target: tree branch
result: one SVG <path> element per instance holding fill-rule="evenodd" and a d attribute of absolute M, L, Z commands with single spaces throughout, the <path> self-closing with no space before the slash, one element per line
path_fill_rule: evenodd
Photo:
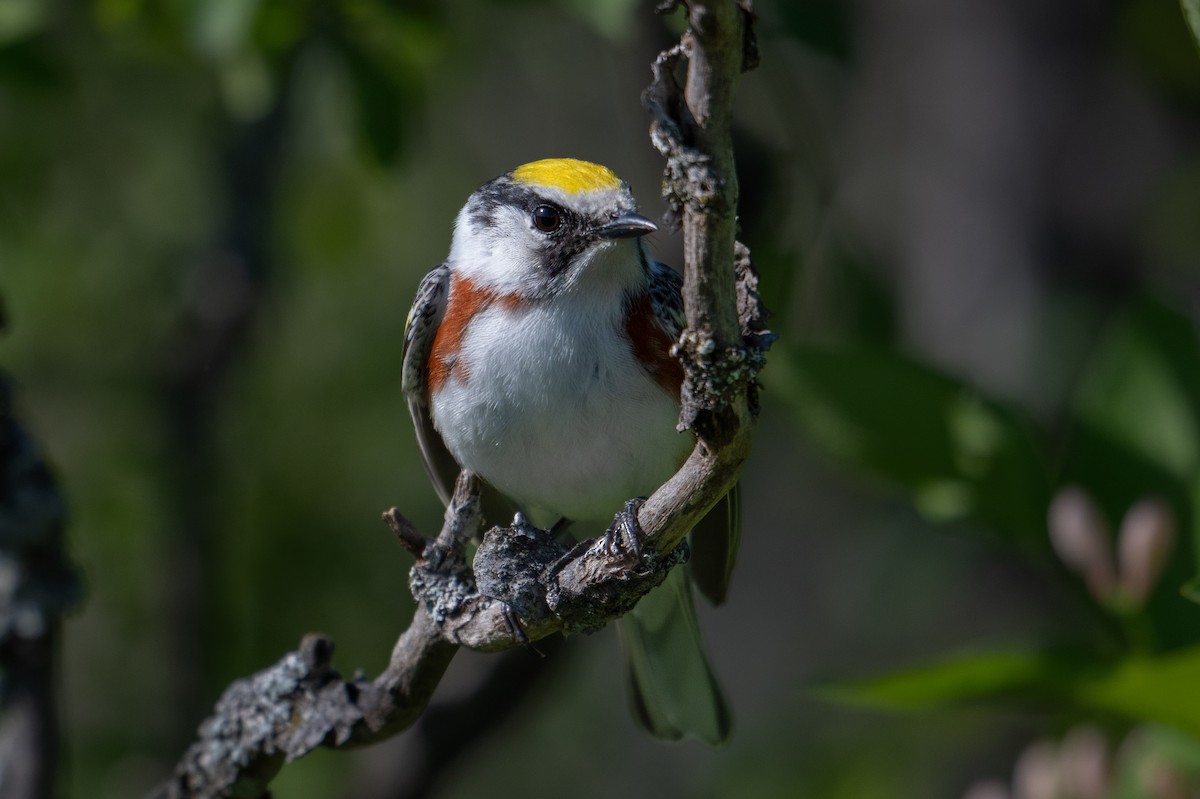
<path fill-rule="evenodd" d="M 660 55 L 643 102 L 653 117 L 651 139 L 667 159 L 663 191 L 684 228 L 686 328 L 674 350 L 686 372 L 680 427 L 695 430 L 699 443 L 682 469 L 642 505 L 637 515 L 646 537 L 640 552 L 616 549 L 603 539 L 584 541 L 570 549 L 517 516 L 512 525 L 487 531 L 470 565 L 466 561 L 466 542 L 478 534 L 481 523 L 477 478 L 463 472 L 437 538 L 428 541 L 395 508 L 384 515 L 400 541 L 416 558 L 409 585 L 418 604 L 411 625 L 397 642 L 388 668 L 375 681 L 344 681 L 331 667 L 332 642 L 313 635 L 271 668 L 229 687 L 169 781 L 153 793 L 156 798 L 263 795 L 281 765 L 320 746 L 339 748 L 376 742 L 409 726 L 418 718 L 458 647 L 495 651 L 526 645 L 554 633 L 592 632 L 628 611 L 688 554 L 683 537 L 732 487 L 748 454 L 756 411 L 756 376 L 771 340 L 748 251 L 735 241 L 737 190 L 730 130 L 734 81 L 755 59 L 748 3 L 716 0 L 686 3 L 691 28 L 678 45 Z M 685 57 L 688 61 L 686 91 L 675 82 L 675 71 Z"/>
<path fill-rule="evenodd" d="M 667 2 L 657 9 L 663 14 L 685 6 L 690 26 L 677 45 L 661 53 L 652 67 L 654 78 L 642 101 L 652 118 L 650 139 L 666 160 L 663 184 L 670 225 L 682 224 L 684 236 L 684 304 L 688 324 L 672 352 L 686 368 L 679 428 L 695 430 L 699 443 L 680 472 L 649 498 L 638 517 L 659 552 L 668 551 L 732 488 L 749 453 L 757 402 L 757 373 L 765 364 L 765 352 L 774 338 L 765 327 L 766 311 L 758 300 L 757 281 L 747 249 L 735 241 L 738 188 L 732 142 L 734 86 L 740 73 L 757 65 L 757 54 L 749 1 Z M 676 76 L 686 59 L 686 87 L 679 86 Z"/>
<path fill-rule="evenodd" d="M 65 556 L 62 545 L 65 508 L 46 464 L 31 438 L 12 416 L 7 379 L 0 373 L 0 668 L 4 669 L 0 693 L 0 795 L 6 799 L 49 799 L 54 796 L 58 746 L 58 730 L 55 689 L 59 622 L 62 614 L 78 602 L 81 591 L 78 576 Z"/>
<path fill-rule="evenodd" d="M 487 651 L 507 649 L 561 631 L 591 631 L 627 611 L 643 595 L 661 582 L 669 568 L 683 558 L 683 548 L 665 560 L 626 553 L 610 555 L 600 541 L 588 541 L 568 551 L 547 532 L 522 523 L 488 531 L 476 553 L 473 570 L 465 560 L 466 542 L 478 534 L 481 522 L 477 479 L 466 471 L 460 476 L 439 537 L 417 544 L 406 521 L 394 509 L 384 516 L 420 554 L 409 579 L 418 604 L 412 622 L 395 646 L 389 667 L 374 681 L 345 680 L 331 667 L 332 641 L 313 634 L 272 667 L 231 685 L 219 700 L 212 716 L 199 727 L 199 740 L 188 749 L 171 779 L 151 795 L 164 799 L 181 797 L 262 796 L 280 767 L 319 746 L 342 748 L 378 742 L 410 726 L 421 714 L 459 645 Z M 480 594 L 475 575 L 501 596 Z"/>

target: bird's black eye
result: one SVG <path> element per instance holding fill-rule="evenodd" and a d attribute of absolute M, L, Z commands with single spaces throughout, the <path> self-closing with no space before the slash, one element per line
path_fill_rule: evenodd
<path fill-rule="evenodd" d="M 542 205 L 535 208 L 532 214 L 532 220 L 535 227 L 539 230 L 547 233 L 552 232 L 560 227 L 561 223 L 561 215 L 560 210 L 550 205 Z"/>

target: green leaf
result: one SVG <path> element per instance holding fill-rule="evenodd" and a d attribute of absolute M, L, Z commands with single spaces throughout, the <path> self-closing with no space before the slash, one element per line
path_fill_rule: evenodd
<path fill-rule="evenodd" d="M 1031 651 L 1009 651 L 958 655 L 943 661 L 854 683 L 833 684 L 820 689 L 821 694 L 836 700 L 902 710 L 926 709 L 973 701 L 1020 697 L 1050 697 L 1060 695 L 1075 677 L 1089 668 L 1088 662 L 1078 655 Z"/>
<path fill-rule="evenodd" d="M 1191 647 L 1160 656 L 1128 659 L 1102 676 L 1085 681 L 1074 690 L 1075 698 L 1081 704 L 1094 709 L 1113 712 L 1135 720 L 1160 722 L 1195 735 L 1200 735 L 1200 659 L 1200 647 Z"/>
<path fill-rule="evenodd" d="M 32 35 L 44 28 L 49 12 L 49 5 L 38 0 L 6 0 L 0 4 L 0 46 Z"/>
<path fill-rule="evenodd" d="M 808 345 L 786 349 L 765 374 L 771 393 L 786 398 L 801 428 L 820 447 L 855 470 L 906 492 L 921 511 L 935 520 L 972 520 L 1016 540 L 1044 542 L 1044 517 L 1049 498 L 1049 477 L 1031 425 L 1017 412 L 985 398 L 966 385 L 888 349 L 864 347 L 824 347 Z"/>
<path fill-rule="evenodd" d="M 1089 712 L 1113 713 L 1134 721 L 1163 723 L 1197 736 L 1200 731 L 1200 648 L 1195 646 L 1162 655 L 1129 658 L 1107 668 L 1079 654 L 1047 652 L 996 652 L 958 656 L 933 664 L 854 683 L 827 686 L 819 692 L 832 699 L 902 710 L 929 709 L 985 700 L 1016 699 L 1062 702 Z"/>
<path fill-rule="evenodd" d="M 1061 474 L 1062 483 L 1082 486 L 1102 510 L 1110 534 L 1115 534 L 1125 514 L 1134 503 L 1151 495 L 1165 500 L 1177 515 L 1177 525 L 1181 533 L 1156 589 L 1145 606 L 1138 610 L 1140 645 L 1158 649 L 1172 649 L 1193 644 L 1200 636 L 1200 611 L 1180 595 L 1180 587 L 1198 570 L 1191 538 L 1185 533 L 1193 527 L 1193 486 L 1176 476 L 1161 461 L 1089 424 L 1081 423 L 1069 434 L 1070 448 L 1065 454 Z M 1114 535 L 1110 545 L 1114 552 L 1117 545 Z"/>
<path fill-rule="evenodd" d="M 1200 460 L 1200 351 L 1193 326 L 1185 316 L 1157 302 L 1146 300 L 1136 305 L 1111 328 L 1085 374 L 1077 400 L 1078 416 L 1088 423 L 1184 480 L 1194 472 Z"/>
<path fill-rule="evenodd" d="M 1180 0 L 1180 4 L 1185 18 L 1191 31 L 1193 37 L 1200 47 L 1200 0 Z"/>
<path fill-rule="evenodd" d="M 1150 495 L 1164 498 L 1176 512 L 1179 529 L 1192 533 L 1181 537 L 1157 593 L 1145 613 L 1152 618 L 1156 643 L 1169 648 L 1196 641 L 1200 630 L 1195 607 L 1181 601 L 1179 589 L 1200 566 L 1195 502 L 1200 496 L 1200 346 L 1195 328 L 1188 317 L 1157 301 L 1144 298 L 1113 323 L 1084 374 L 1076 404 L 1079 422 L 1071 437 L 1071 448 L 1064 463 L 1063 480 L 1082 484 L 1101 505 L 1114 530 L 1132 503 Z"/>

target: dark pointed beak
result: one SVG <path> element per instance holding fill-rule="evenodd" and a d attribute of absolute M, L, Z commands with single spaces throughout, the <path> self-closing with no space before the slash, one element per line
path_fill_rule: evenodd
<path fill-rule="evenodd" d="M 619 239 L 639 237 L 657 231 L 658 227 L 652 220 L 639 214 L 630 212 L 621 215 L 600 226 L 596 231 L 598 236 L 608 239 Z"/>

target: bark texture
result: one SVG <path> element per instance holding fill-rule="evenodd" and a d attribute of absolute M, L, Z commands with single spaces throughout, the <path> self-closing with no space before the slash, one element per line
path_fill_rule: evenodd
<path fill-rule="evenodd" d="M 32 438 L 13 416 L 7 379 L 0 372 L 0 673 L 0 799 L 50 799 L 54 796 L 58 754 L 58 733 L 56 692 L 58 631 L 61 616 L 78 602 L 81 593 L 79 577 L 63 552 L 65 507 L 52 475 Z"/>
<path fill-rule="evenodd" d="M 653 119 L 650 138 L 667 159 L 663 189 L 685 236 L 685 330 L 673 351 L 686 368 L 681 427 L 695 430 L 699 444 L 678 474 L 645 501 L 627 506 L 641 526 L 639 547 L 620 545 L 629 535 L 587 540 L 570 549 L 521 519 L 486 532 L 471 564 L 466 561 L 467 541 L 480 534 L 479 484 L 469 472 L 461 474 L 439 535 L 428 540 L 394 508 L 383 515 L 401 543 L 416 556 L 409 583 L 418 605 L 411 624 L 397 642 L 388 668 L 374 680 L 345 680 L 331 667 L 332 642 L 312 635 L 270 668 L 230 685 L 169 780 L 154 792 L 155 798 L 266 796 L 270 780 L 283 764 L 321 746 L 336 748 L 363 745 L 386 738 L 412 725 L 421 714 L 458 647 L 495 651 L 530 645 L 551 634 L 591 632 L 624 614 L 687 556 L 684 534 L 734 486 L 749 451 L 756 412 L 756 377 L 771 341 L 748 250 L 735 241 L 737 187 L 730 129 L 735 81 L 756 59 L 748 2 L 716 1 L 683 3 L 691 26 L 679 44 L 659 56 L 644 102 Z M 686 59 L 686 82 L 680 86 L 675 75 Z M 630 523 L 630 516 L 618 513 L 613 526 Z"/>

